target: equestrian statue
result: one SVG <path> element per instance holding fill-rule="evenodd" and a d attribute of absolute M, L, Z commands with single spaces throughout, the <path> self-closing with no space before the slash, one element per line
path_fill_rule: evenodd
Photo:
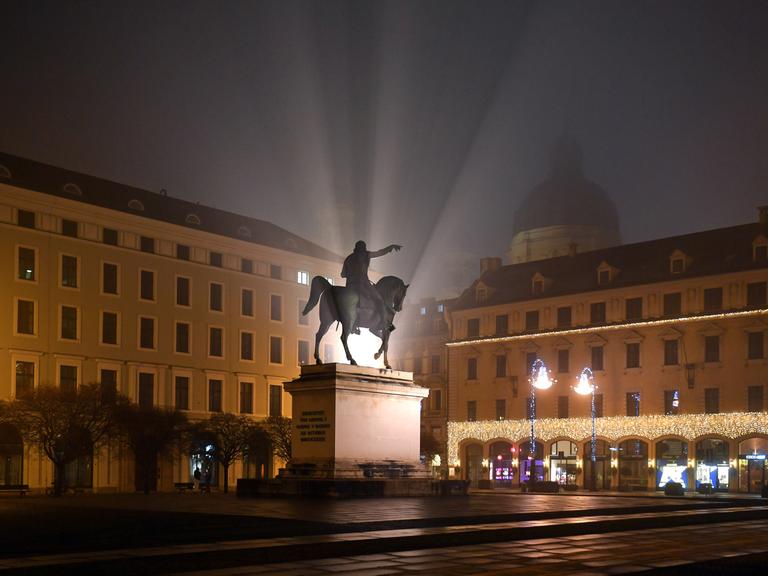
<path fill-rule="evenodd" d="M 394 276 L 385 276 L 374 284 L 368 279 L 368 270 L 371 258 L 379 257 L 401 249 L 401 246 L 393 244 L 377 251 L 368 251 L 365 242 L 358 240 L 353 251 L 344 261 L 341 276 L 346 279 L 346 287 L 334 286 L 324 277 L 316 276 L 312 278 L 310 296 L 302 315 L 308 314 L 319 302 L 320 325 L 316 335 L 314 357 L 318 365 L 322 363 L 319 353 L 320 342 L 330 326 L 335 322 L 340 322 L 342 327 L 341 339 L 347 359 L 353 365 L 357 364 L 349 350 L 347 341 L 349 334 L 360 334 L 360 328 L 365 328 L 382 340 L 381 346 L 374 356 L 377 360 L 383 353 L 385 368 L 391 368 L 387 356 L 389 336 L 394 329 L 393 320 L 396 312 L 401 311 L 404 298 L 408 287 L 401 279 Z"/>

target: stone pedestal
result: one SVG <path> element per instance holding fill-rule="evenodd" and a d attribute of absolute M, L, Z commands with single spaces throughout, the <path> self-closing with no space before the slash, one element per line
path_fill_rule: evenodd
<path fill-rule="evenodd" d="M 427 494 L 432 490 L 430 474 L 426 466 L 419 462 L 421 401 L 428 396 L 428 389 L 414 385 L 411 373 L 343 364 L 303 365 L 300 377 L 285 384 L 285 388 L 292 396 L 292 459 L 280 476 L 289 492 L 301 494 L 309 493 L 351 495 L 394 495 Z"/>

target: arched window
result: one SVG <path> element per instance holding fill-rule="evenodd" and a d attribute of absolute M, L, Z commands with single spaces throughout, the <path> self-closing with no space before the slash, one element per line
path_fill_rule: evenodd
<path fill-rule="evenodd" d="M 6 166 L 2 165 L 0 165 L 0 180 L 10 180 L 12 179 L 12 175 L 10 171 Z"/>
<path fill-rule="evenodd" d="M 128 204 L 128 208 L 137 211 L 142 211 L 142 213 L 145 209 L 144 205 L 140 200 L 136 199 L 131 199 Z"/>
<path fill-rule="evenodd" d="M 201 219 L 195 214 L 191 213 L 186 216 L 185 221 L 188 224 L 197 225 L 201 225 Z"/>
<path fill-rule="evenodd" d="M 70 182 L 64 185 L 62 189 L 65 193 L 75 196 L 82 196 L 82 191 L 80 187 L 76 184 Z"/>
<path fill-rule="evenodd" d="M 251 235 L 251 231 L 248 227 L 244 226 L 240 226 L 238 229 L 238 235 L 245 238 L 251 238 L 252 234 Z"/>

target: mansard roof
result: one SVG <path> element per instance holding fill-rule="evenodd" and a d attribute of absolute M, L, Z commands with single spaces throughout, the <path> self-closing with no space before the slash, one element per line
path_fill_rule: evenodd
<path fill-rule="evenodd" d="M 0 165 L 5 167 L 3 183 L 93 205 L 186 227 L 261 245 L 331 261 L 342 261 L 339 255 L 267 221 L 257 219 L 141 189 L 0 152 Z"/>
<path fill-rule="evenodd" d="M 459 296 L 451 307 L 452 311 L 479 307 L 475 294 L 475 286 L 481 282 L 490 289 L 483 307 L 564 295 L 617 288 L 755 269 L 768 268 L 768 261 L 753 261 L 753 239 L 767 231 L 759 222 L 742 225 L 659 239 L 537 261 L 503 266 L 496 270 L 486 272 Z M 682 250 L 690 260 L 684 272 L 672 275 L 670 271 L 669 256 L 676 250 Z M 552 281 L 544 294 L 532 295 L 530 283 L 532 276 L 538 272 Z M 603 262 L 618 270 L 608 284 L 599 284 L 596 272 Z"/>

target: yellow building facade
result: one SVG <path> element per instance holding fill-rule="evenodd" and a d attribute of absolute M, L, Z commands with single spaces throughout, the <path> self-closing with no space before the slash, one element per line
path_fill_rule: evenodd
<path fill-rule="evenodd" d="M 0 398 L 12 399 L 24 388 L 46 385 L 70 387 L 92 382 L 112 387 L 141 405 L 181 409 L 194 421 L 222 412 L 245 414 L 259 421 L 270 415 L 291 415 L 290 396 L 283 391 L 283 383 L 299 375 L 299 365 L 310 361 L 317 321 L 299 314 L 308 296 L 310 279 L 316 274 L 337 280 L 342 259 L 324 249 L 267 222 L 245 217 L 6 155 L 0 153 L 0 301 Z M 6 425 L 0 432 L 0 484 L 28 484 L 32 490 L 51 486 L 52 468 L 33 446 L 20 445 L 20 437 Z M 99 450 L 75 472 L 78 485 L 97 490 L 134 490 L 135 474 L 132 457 L 114 443 Z M 189 481 L 196 462 L 186 453 L 158 463 L 158 489 L 173 489 L 173 483 Z M 277 464 L 268 459 L 258 462 L 239 462 L 229 478 L 273 474 Z M 325 356 L 335 357 L 337 346 L 328 339 Z"/>
<path fill-rule="evenodd" d="M 452 474 L 482 484 L 520 488 L 533 478 L 557 482 L 571 489 L 589 487 L 594 476 L 598 489 L 645 490 L 661 489 L 669 480 L 682 483 L 686 489 L 758 492 L 767 480 L 768 417 L 765 393 L 768 374 L 765 346 L 768 270 L 765 210 L 757 223 L 507 266 L 492 258 L 483 262 L 484 273 L 449 307 L 447 458 Z M 595 456 L 593 473 L 591 397 L 578 395 L 574 389 L 584 368 L 589 368 L 595 385 Z M 534 390 L 530 380 L 532 366 L 546 365 L 552 386 L 545 390 Z M 535 411 L 531 419 L 531 397 L 535 395 Z"/>

